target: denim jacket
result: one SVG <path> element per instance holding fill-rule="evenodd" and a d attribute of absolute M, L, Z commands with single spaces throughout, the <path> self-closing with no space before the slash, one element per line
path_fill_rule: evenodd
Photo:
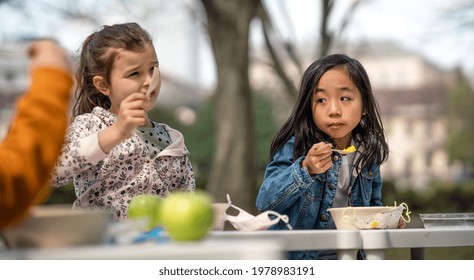
<path fill-rule="evenodd" d="M 327 209 L 331 207 L 335 196 L 341 159 L 339 154 L 335 152 L 332 155 L 333 166 L 324 173 L 311 176 L 306 168 L 302 167 L 303 156 L 293 162 L 293 154 L 295 138 L 293 136 L 275 155 L 266 168 L 263 182 L 258 194 L 256 204 L 260 211 L 271 210 L 288 215 L 291 226 L 295 229 L 301 230 L 308 229 L 326 229 L 332 218 Z M 358 174 L 356 168 L 352 168 L 349 202 L 350 206 L 382 206 L 381 196 L 382 182 L 380 174 L 380 166 L 373 165 L 369 168 L 365 168 Z M 289 259 L 317 259 L 318 251 L 297 251 L 288 253 Z M 281 222 L 269 228 L 273 230 L 283 230 L 288 228 Z M 359 155 L 355 155 L 354 163 Z"/>

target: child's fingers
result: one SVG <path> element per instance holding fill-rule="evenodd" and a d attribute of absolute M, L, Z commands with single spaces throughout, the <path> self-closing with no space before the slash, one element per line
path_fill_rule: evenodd
<path fill-rule="evenodd" d="M 332 146 L 331 144 L 328 144 L 321 142 L 318 143 L 313 145 L 311 149 L 310 150 L 311 154 L 316 156 L 319 155 L 330 155 Z"/>
<path fill-rule="evenodd" d="M 154 102 L 143 93 L 138 92 L 132 94 L 122 101 L 123 102 L 129 104 L 128 107 L 131 108 L 138 109 L 142 109 L 146 111 L 146 112 L 150 111 L 153 107 L 154 106 Z"/>
<path fill-rule="evenodd" d="M 305 166 L 311 174 L 320 174 L 326 171 L 332 166 L 331 151 L 317 151 L 317 149 L 314 150 L 316 151 L 309 151 L 306 157 L 303 162 L 303 166 Z"/>
<path fill-rule="evenodd" d="M 136 95 L 134 97 L 124 99 L 120 105 L 119 114 L 126 114 L 131 115 L 137 117 L 143 116 L 144 117 L 147 113 L 147 111 L 145 107 L 145 99 L 142 94 Z"/>
<path fill-rule="evenodd" d="M 147 119 L 147 112 L 144 108 L 143 104 L 146 97 L 142 94 L 138 93 L 134 93 L 129 96 L 123 100 L 120 106 L 117 122 L 118 124 L 125 132 L 130 133 L 137 127 L 145 124 Z"/>
<path fill-rule="evenodd" d="M 41 67 L 51 67 L 58 68 L 64 70 L 68 72 L 70 71 L 70 62 L 69 62 L 66 50 L 60 47 L 55 41 L 51 40 L 38 40 L 29 44 L 27 50 L 27 54 L 31 61 L 30 64 L 30 69 L 33 69 Z"/>
<path fill-rule="evenodd" d="M 321 171 L 325 171 L 331 167 L 332 166 L 332 162 L 330 157 L 325 157 L 327 158 L 319 159 L 318 161 L 315 165 L 316 169 L 320 171 L 322 173 Z"/>
<path fill-rule="evenodd" d="M 134 93 L 130 95 L 122 101 L 121 106 L 126 106 L 130 108 L 137 108 L 144 107 L 144 105 L 147 99 L 145 95 L 141 93 Z"/>

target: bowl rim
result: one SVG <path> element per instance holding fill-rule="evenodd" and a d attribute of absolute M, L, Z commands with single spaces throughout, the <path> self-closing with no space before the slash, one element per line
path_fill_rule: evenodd
<path fill-rule="evenodd" d="M 354 209 L 367 210 L 375 210 L 373 211 L 380 210 L 394 210 L 399 208 L 399 206 L 358 206 L 349 206 L 347 207 L 340 207 L 328 208 L 328 211 L 339 211 L 346 210 L 350 209 L 350 210 Z"/>

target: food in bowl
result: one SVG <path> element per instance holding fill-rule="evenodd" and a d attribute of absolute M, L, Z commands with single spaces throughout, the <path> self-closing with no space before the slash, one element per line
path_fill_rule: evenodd
<path fill-rule="evenodd" d="M 384 229 L 397 228 L 404 209 L 406 209 L 408 218 L 407 222 L 409 222 L 408 209 L 405 203 L 398 206 L 383 206 L 361 207 L 350 207 L 332 208 L 328 209 L 333 219 L 337 229 L 348 230 L 371 229 Z"/>
<path fill-rule="evenodd" d="M 30 209 L 30 215 L 22 222 L 14 227 L 3 230 L 3 235 L 7 248 L 36 248 L 73 246 L 99 244 L 105 242 L 107 237 L 107 228 L 110 221 L 111 223 L 111 215 L 109 211 L 96 209 L 97 210 L 72 210 L 70 205 L 45 205 L 43 206 L 36 206 Z"/>

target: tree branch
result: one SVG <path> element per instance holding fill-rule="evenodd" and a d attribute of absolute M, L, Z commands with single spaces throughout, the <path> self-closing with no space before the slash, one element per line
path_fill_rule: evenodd
<path fill-rule="evenodd" d="M 272 43 L 270 38 L 270 34 L 272 31 L 272 25 L 267 12 L 260 1 L 258 8 L 257 16 L 261 19 L 262 23 L 263 33 L 265 40 L 266 46 L 270 55 L 272 59 L 274 68 L 278 75 L 282 80 L 284 84 L 286 89 L 285 93 L 287 93 L 289 97 L 295 100 L 298 94 L 298 90 L 286 73 L 278 56 Z M 287 46 L 285 49 L 291 53 L 290 57 L 294 57 L 293 61 L 297 61 L 296 65 L 300 66 L 299 60 L 297 60 L 292 48 Z"/>

